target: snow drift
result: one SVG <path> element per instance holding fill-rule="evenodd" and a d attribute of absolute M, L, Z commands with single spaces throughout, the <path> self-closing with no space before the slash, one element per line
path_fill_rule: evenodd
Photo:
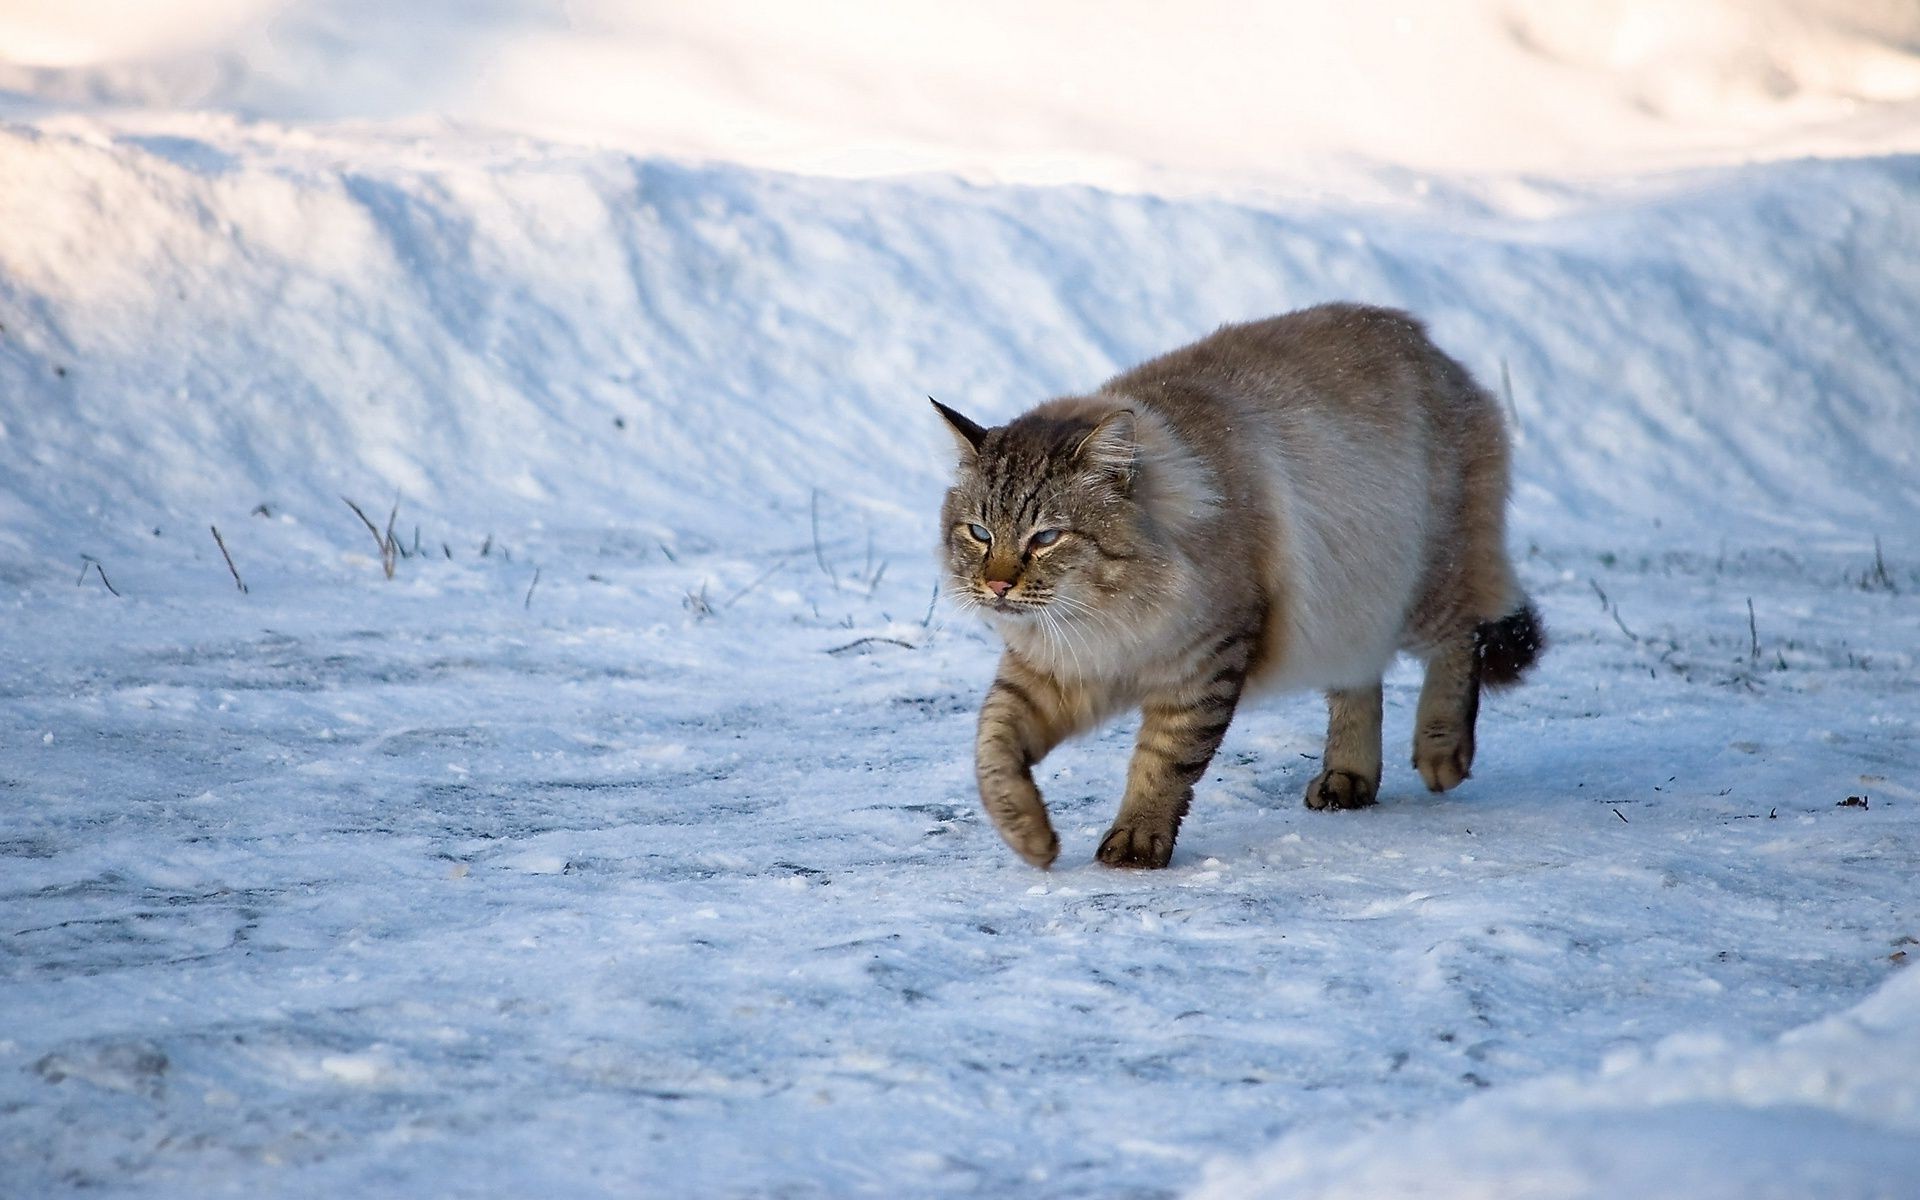
<path fill-rule="evenodd" d="M 1861 1004 L 1761 1045 L 1733 1045 L 1706 1034 L 1671 1038 L 1647 1053 L 1620 1054 L 1595 1077 L 1536 1080 L 1468 1101 L 1436 1118 L 1370 1132 L 1330 1145 L 1324 1136 L 1290 1138 L 1251 1165 L 1218 1169 L 1192 1200 L 1321 1200 L 1401 1197 L 1569 1200 L 1586 1197 L 1695 1197 L 1701 1200 L 1890 1200 L 1911 1193 L 1913 1166 L 1920 1161 L 1920 1084 L 1912 1068 L 1920 1059 L 1920 975 L 1905 971 Z"/>
<path fill-rule="evenodd" d="M 1555 215 L 1522 221 L 1458 198 L 1387 210 L 1179 202 L 1074 189 L 978 188 L 940 179 L 850 183 L 596 155 L 335 140 L 212 123 L 196 139 L 10 128 L 0 138 L 0 325 L 0 492 L 10 570 L 86 553 L 154 554 L 152 527 L 237 520 L 263 502 L 328 543 L 362 537 L 339 496 L 382 508 L 397 495 L 415 519 L 475 537 L 494 526 L 625 523 L 654 536 L 730 534 L 743 511 L 804 504 L 815 487 L 872 512 L 897 537 L 920 537 L 948 463 L 923 401 L 930 393 L 992 418 L 1073 389 L 1221 323 L 1343 297 L 1409 308 L 1511 405 L 1519 443 L 1516 515 L 1521 537 L 1560 521 L 1712 547 L 1734 527 L 1745 538 L 1904 544 L 1920 511 L 1920 344 L 1908 335 L 1920 288 L 1920 158 L 1791 163 L 1687 177 L 1632 191 L 1555 197 Z M 290 532 L 289 561 L 314 551 Z"/>

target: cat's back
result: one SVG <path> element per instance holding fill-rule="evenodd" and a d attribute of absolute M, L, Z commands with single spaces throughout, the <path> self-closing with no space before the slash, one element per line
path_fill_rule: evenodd
<path fill-rule="evenodd" d="M 1346 418 L 1401 426 L 1405 421 L 1405 401 L 1431 392 L 1422 386 L 1443 355 L 1433 346 L 1419 320 L 1399 310 L 1349 303 L 1330 303 L 1255 321 L 1224 326 L 1197 341 L 1143 363 L 1111 380 L 1104 390 L 1135 396 L 1153 405 L 1180 426 L 1286 410 L 1321 410 Z"/>
<path fill-rule="evenodd" d="M 1391 658 L 1426 565 L 1442 554 L 1457 520 L 1463 422 L 1485 401 L 1461 368 L 1434 346 L 1417 320 L 1396 310 L 1351 304 L 1329 304 L 1219 330 L 1114 378 L 1102 391 L 1155 412 L 1203 465 L 1223 498 L 1218 520 L 1199 543 L 1216 594 L 1245 578 L 1261 581 L 1269 602 L 1282 610 L 1260 659 L 1276 665 L 1278 683 L 1302 686 L 1347 686 Z"/>

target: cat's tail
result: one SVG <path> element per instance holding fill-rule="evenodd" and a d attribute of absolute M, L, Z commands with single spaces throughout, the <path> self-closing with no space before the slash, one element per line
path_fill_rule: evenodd
<path fill-rule="evenodd" d="M 1528 600 L 1517 610 L 1498 620 L 1479 624 L 1474 631 L 1473 649 L 1481 686 L 1494 689 L 1510 687 L 1519 683 L 1548 644 L 1538 612 Z"/>

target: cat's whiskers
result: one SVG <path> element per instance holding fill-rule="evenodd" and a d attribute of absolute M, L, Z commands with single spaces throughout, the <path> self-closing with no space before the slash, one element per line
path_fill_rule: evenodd
<path fill-rule="evenodd" d="M 1085 621 L 1124 643 L 1132 643 L 1138 641 L 1138 630 L 1125 625 L 1116 614 L 1099 609 L 1084 601 L 1056 593 L 1052 599 L 1052 603 L 1062 605 L 1068 617 L 1075 621 Z"/>
<path fill-rule="evenodd" d="M 1058 617 L 1058 624 L 1064 637 L 1071 642 L 1079 644 L 1081 648 L 1085 650 L 1088 658 L 1092 660 L 1095 656 L 1093 646 L 1082 638 L 1084 631 L 1076 631 L 1070 621 L 1063 617 Z M 1076 653 L 1076 665 L 1079 666 L 1079 659 Z"/>
<path fill-rule="evenodd" d="M 1068 659 L 1072 662 L 1075 673 L 1084 676 L 1084 670 L 1077 647 L 1061 624 L 1058 616 L 1045 607 L 1036 609 L 1042 619 L 1043 628 L 1048 631 L 1049 640 L 1055 645 L 1064 650 Z"/>

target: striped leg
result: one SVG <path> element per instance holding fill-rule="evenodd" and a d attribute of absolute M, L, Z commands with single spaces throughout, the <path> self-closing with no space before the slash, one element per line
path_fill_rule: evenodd
<path fill-rule="evenodd" d="M 1031 767 L 1080 726 L 1068 713 L 1069 707 L 1048 680 L 1022 668 L 1010 658 L 1003 658 L 999 674 L 987 694 L 980 713 L 976 744 L 976 775 L 983 806 L 1004 841 L 1029 864 L 1046 870 L 1058 855 L 1059 844 L 1040 793 L 1032 780 Z"/>
<path fill-rule="evenodd" d="M 1308 784 L 1305 800 L 1308 809 L 1357 809 L 1375 803 L 1382 768 L 1381 758 L 1382 688 L 1378 682 L 1364 687 L 1328 692 L 1329 724 L 1323 760 L 1324 769 Z"/>
<path fill-rule="evenodd" d="M 1191 803 L 1193 785 L 1203 775 L 1230 724 L 1245 681 L 1252 644 L 1251 636 L 1235 635 L 1217 645 L 1202 665 L 1204 682 L 1173 693 L 1151 696 L 1142 705 L 1142 723 L 1130 767 L 1125 797 L 1115 821 L 1097 851 L 1098 860 L 1110 866 L 1158 868 L 1168 865 L 1180 825 Z"/>

